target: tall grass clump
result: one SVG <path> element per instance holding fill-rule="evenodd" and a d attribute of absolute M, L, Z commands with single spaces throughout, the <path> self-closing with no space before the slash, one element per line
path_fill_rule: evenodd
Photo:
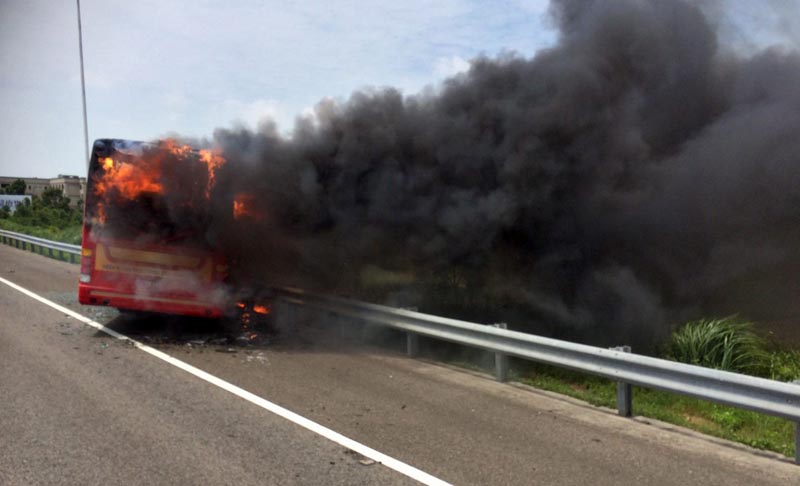
<path fill-rule="evenodd" d="M 675 361 L 733 372 L 762 375 L 768 366 L 769 356 L 765 349 L 767 342 L 755 333 L 753 323 L 741 320 L 735 316 L 716 319 L 703 319 L 686 323 L 673 333 L 667 351 L 667 356 Z"/>

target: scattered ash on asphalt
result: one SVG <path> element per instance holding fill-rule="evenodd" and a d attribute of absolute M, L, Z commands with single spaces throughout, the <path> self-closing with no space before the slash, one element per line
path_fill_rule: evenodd
<path fill-rule="evenodd" d="M 66 320 L 58 322 L 58 326 L 59 334 L 69 336 L 79 333 L 85 326 L 81 323 L 70 318 L 66 315 Z"/>
<path fill-rule="evenodd" d="M 100 323 L 105 323 L 109 322 L 113 320 L 119 316 L 119 311 L 113 308 L 107 307 L 83 307 L 84 311 L 83 313 L 89 317 L 93 320 Z"/>
<path fill-rule="evenodd" d="M 123 312 L 105 324 L 109 328 L 140 342 L 156 347 L 182 347 L 188 349 L 207 350 L 233 354 L 249 349 L 261 349 L 273 343 L 281 337 L 269 319 L 251 319 L 245 322 L 240 319 L 209 319 L 136 312 Z M 106 336 L 103 332 L 97 336 Z"/>

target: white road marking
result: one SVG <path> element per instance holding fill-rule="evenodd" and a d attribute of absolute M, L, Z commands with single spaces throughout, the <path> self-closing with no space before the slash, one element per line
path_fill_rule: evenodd
<path fill-rule="evenodd" d="M 51 301 L 4 278 L 0 277 L 0 282 L 34 299 L 105 333 L 117 339 L 130 342 L 138 349 L 170 364 L 195 376 L 296 424 L 329 440 L 356 452 L 425 485 L 446 486 L 450 484 L 425 472 L 373 449 L 287 409 L 280 406 L 156 349 L 146 345 L 65 307 Z"/>

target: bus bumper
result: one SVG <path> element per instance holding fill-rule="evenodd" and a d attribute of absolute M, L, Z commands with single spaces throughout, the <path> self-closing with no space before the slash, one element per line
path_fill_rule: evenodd
<path fill-rule="evenodd" d="M 193 296 L 182 296 L 138 295 L 101 288 L 80 282 L 78 290 L 79 302 L 84 305 L 106 306 L 124 310 L 131 310 L 179 315 L 213 318 L 221 318 L 224 313 L 222 306 L 211 302 L 211 299 L 205 299 Z"/>

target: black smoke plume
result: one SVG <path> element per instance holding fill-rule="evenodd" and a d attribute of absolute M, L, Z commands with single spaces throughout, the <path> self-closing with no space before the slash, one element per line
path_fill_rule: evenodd
<path fill-rule="evenodd" d="M 239 277 L 274 284 L 293 284 L 342 293 L 354 293 L 370 270 L 396 277 L 410 287 L 404 303 L 437 302 L 418 282 L 450 278 L 451 286 L 493 307 L 487 313 L 516 327 L 599 344 L 629 343 L 641 347 L 657 342 L 675 321 L 708 313 L 739 313 L 759 319 L 785 319 L 798 317 L 800 250 L 800 54 L 780 47 L 740 56 L 724 45 L 699 6 L 682 0 L 554 0 L 550 11 L 561 32 L 556 45 L 529 58 L 513 54 L 474 59 L 469 70 L 446 81 L 440 87 L 409 97 L 392 88 L 361 90 L 344 103 L 322 101 L 313 117 L 299 118 L 289 138 L 267 123 L 260 130 L 219 129 L 214 136 L 228 162 L 218 173 L 219 194 L 250 194 L 258 218 L 218 219 L 209 236 L 232 257 Z"/>

